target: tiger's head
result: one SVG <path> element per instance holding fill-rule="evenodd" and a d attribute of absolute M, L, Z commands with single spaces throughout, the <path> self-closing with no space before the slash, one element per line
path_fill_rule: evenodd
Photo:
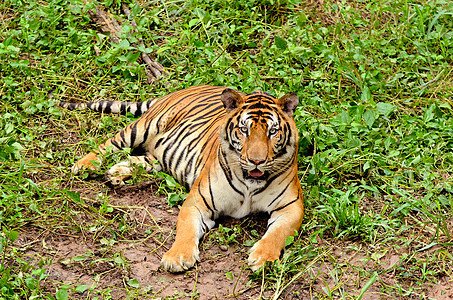
<path fill-rule="evenodd" d="M 228 115 L 220 133 L 220 148 L 227 160 L 228 167 L 237 173 L 242 173 L 243 179 L 258 184 L 266 181 L 269 177 L 276 176 L 295 165 L 297 157 L 298 133 L 293 116 L 299 100 L 295 93 L 289 93 L 278 99 L 264 92 L 256 92 L 249 95 L 241 94 L 231 89 L 224 89 L 221 98 Z"/>

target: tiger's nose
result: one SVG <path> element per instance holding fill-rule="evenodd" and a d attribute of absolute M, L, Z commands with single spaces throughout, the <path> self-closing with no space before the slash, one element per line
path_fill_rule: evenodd
<path fill-rule="evenodd" d="M 256 165 L 258 165 L 263 163 L 266 161 L 263 159 L 254 159 L 248 158 L 249 161 Z"/>

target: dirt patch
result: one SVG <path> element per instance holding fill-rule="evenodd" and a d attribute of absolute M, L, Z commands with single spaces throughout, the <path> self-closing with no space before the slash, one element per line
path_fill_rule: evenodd
<path fill-rule="evenodd" d="M 439 284 L 434 284 L 430 289 L 430 290 L 427 294 L 427 296 L 433 299 L 453 299 L 453 280 L 450 279 L 450 280 L 445 277 L 441 279 L 440 279 L 438 283 Z"/>
<path fill-rule="evenodd" d="M 30 265 L 37 265 L 45 261 L 47 277 L 40 284 L 53 294 L 62 283 L 74 287 L 87 284 L 87 289 L 81 293 L 72 293 L 71 298 L 90 298 L 96 296 L 98 291 L 111 289 L 110 296 L 114 299 L 122 299 L 127 293 L 127 289 L 137 291 L 137 295 L 144 293 L 158 297 L 189 297 L 194 296 L 200 299 L 219 299 L 246 292 L 250 295 L 254 293 L 248 283 L 249 270 L 246 265 L 247 247 L 231 245 L 223 249 L 216 243 L 201 242 L 200 261 L 195 268 L 183 274 L 172 274 L 160 269 L 160 258 L 170 247 L 174 239 L 174 230 L 179 209 L 168 207 L 165 198 L 152 196 L 157 189 L 153 181 L 108 191 L 106 195 L 112 199 L 107 203 L 114 211 L 108 210 L 103 219 L 94 219 L 88 211 L 83 212 L 79 211 L 73 218 L 74 224 L 63 224 L 52 230 L 41 231 L 33 226 L 23 229 L 14 245 L 23 250 L 26 257 L 30 258 Z M 80 190 L 82 199 L 88 196 L 93 198 L 93 191 Z M 224 218 L 223 225 L 228 227 L 238 221 Z M 91 204 L 92 209 L 103 209 L 102 201 Z"/>
<path fill-rule="evenodd" d="M 149 181 L 114 189 L 107 188 L 101 178 L 84 181 L 64 182 L 72 190 L 80 193 L 81 201 L 60 201 L 57 205 L 67 205 L 61 212 L 66 215 L 59 220 L 57 213 L 43 225 L 37 222 L 22 227 L 14 246 L 33 269 L 44 268 L 46 277 L 39 284 L 45 292 L 53 295 L 64 285 L 70 287 L 70 299 L 122 299 L 132 296 L 136 298 L 194 299 L 273 299 L 278 286 L 276 278 L 281 277 L 285 286 L 300 270 L 306 269 L 302 275 L 285 287 L 279 299 L 321 299 L 328 293 L 335 297 L 345 295 L 356 297 L 366 288 L 363 299 L 376 299 L 402 295 L 385 287 L 398 285 L 405 290 L 412 288 L 413 276 L 422 276 L 407 245 L 397 244 L 392 247 L 382 248 L 358 241 L 344 241 L 328 238 L 319 239 L 315 242 L 308 242 L 309 233 L 301 232 L 300 239 L 307 249 L 297 254 L 298 249 L 291 249 L 296 255 L 302 255 L 307 263 L 296 265 L 297 269 L 282 274 L 276 273 L 280 268 L 268 269 L 262 274 L 264 278 L 251 273 L 246 264 L 249 247 L 245 246 L 250 239 L 256 239 L 265 233 L 268 215 L 254 216 L 239 220 L 227 218 L 220 219 L 217 223 L 233 232 L 236 227 L 240 228 L 232 241 L 224 242 L 220 226 L 210 231 L 200 243 L 200 260 L 194 268 L 183 274 L 172 274 L 162 270 L 160 264 L 161 257 L 170 247 L 174 240 L 178 208 L 169 207 L 166 198 L 155 196 L 159 186 L 156 181 Z M 448 274 L 439 274 L 437 282 L 431 275 L 430 286 L 421 287 L 420 292 L 434 299 L 452 299 L 451 281 Z M 418 259 L 429 261 L 429 257 L 444 254 L 442 246 L 435 246 L 417 254 Z M 427 263 L 428 268 L 435 269 L 441 268 Z M 367 286 L 374 275 L 376 280 Z M 412 235 L 420 236 L 419 229 Z"/>

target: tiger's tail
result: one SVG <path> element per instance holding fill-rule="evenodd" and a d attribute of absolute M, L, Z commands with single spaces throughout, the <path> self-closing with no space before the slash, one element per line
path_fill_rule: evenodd
<path fill-rule="evenodd" d="M 69 110 L 73 110 L 77 109 L 79 110 L 90 109 L 94 111 L 105 113 L 110 113 L 126 115 L 128 112 L 132 114 L 136 117 L 143 115 L 151 106 L 153 103 L 152 99 L 148 101 L 140 102 L 133 102 L 111 101 L 102 101 L 82 103 L 60 102 L 58 104 L 59 106 Z"/>

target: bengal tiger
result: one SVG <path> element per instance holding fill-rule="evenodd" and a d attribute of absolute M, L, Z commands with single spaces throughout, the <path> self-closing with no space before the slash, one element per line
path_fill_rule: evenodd
<path fill-rule="evenodd" d="M 161 261 L 163 268 L 171 272 L 182 272 L 194 266 L 199 259 L 198 243 L 201 237 L 215 225 L 215 220 L 220 216 L 243 217 L 254 212 L 267 212 L 270 216 L 265 234 L 250 250 L 248 261 L 251 270 L 256 271 L 267 261 L 278 260 L 287 238 L 300 228 L 303 217 L 303 195 L 298 177 L 297 159 L 298 143 L 298 134 L 293 116 L 299 100 L 295 93 L 288 93 L 279 99 L 260 91 L 247 95 L 229 88 L 209 86 L 196 86 L 172 93 L 161 98 L 144 102 L 127 102 L 105 101 L 84 104 L 60 103 L 62 107 L 69 109 L 89 108 L 96 111 L 118 113 L 129 112 L 140 117 L 72 166 L 72 172 L 76 173 L 82 169 L 95 169 L 99 167 L 100 155 L 111 149 L 115 152 L 128 147 L 141 155 L 131 156 L 130 160 L 113 166 L 107 173 L 115 184 L 121 184 L 126 177 L 131 175 L 133 164 L 141 164 L 148 170 L 158 167 L 174 177 L 190 191 L 180 210 L 176 226 L 176 237 L 171 249 L 165 253 Z"/>

